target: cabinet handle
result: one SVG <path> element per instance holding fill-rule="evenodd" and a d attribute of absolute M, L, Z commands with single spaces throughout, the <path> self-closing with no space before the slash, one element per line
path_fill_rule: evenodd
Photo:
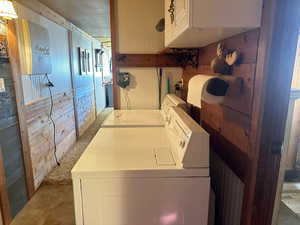
<path fill-rule="evenodd" d="M 170 6 L 168 10 L 168 11 L 170 14 L 171 20 L 171 24 L 173 24 L 175 19 L 175 14 L 174 16 L 175 8 L 175 0 L 171 0 Z"/>

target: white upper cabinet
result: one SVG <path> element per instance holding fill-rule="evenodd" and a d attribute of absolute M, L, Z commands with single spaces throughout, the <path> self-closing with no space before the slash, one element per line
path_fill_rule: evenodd
<path fill-rule="evenodd" d="M 246 31 L 252 29 L 260 27 L 262 10 L 262 0 L 165 0 L 165 47 L 187 48 L 194 47 L 201 47 L 223 39 Z"/>

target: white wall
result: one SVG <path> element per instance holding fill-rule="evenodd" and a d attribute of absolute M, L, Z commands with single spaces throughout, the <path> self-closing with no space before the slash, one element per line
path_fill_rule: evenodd
<path fill-rule="evenodd" d="M 131 78 L 131 85 L 124 90 L 120 88 L 120 103 L 121 101 L 120 109 L 158 109 L 159 104 L 158 93 L 158 80 L 157 75 L 156 68 L 123 68 L 119 70 L 122 72 L 128 72 L 132 75 Z M 171 92 L 174 93 L 174 85 L 176 82 L 181 80 L 182 74 L 182 68 L 163 68 L 162 93 L 162 99 L 167 92 L 167 79 L 169 78 L 171 82 Z"/>
<path fill-rule="evenodd" d="M 50 80 L 52 81 L 55 86 L 52 92 L 57 93 L 68 92 L 72 90 L 69 57 L 68 30 L 45 18 L 36 13 L 20 4 L 16 3 L 16 9 L 20 20 L 21 19 L 26 19 L 30 21 L 41 25 L 48 29 L 50 37 L 50 43 L 52 63 L 52 74 L 49 75 Z M 43 85 L 46 83 L 44 75 L 33 76 L 23 75 L 22 78 L 24 90 L 24 96 L 25 104 L 27 104 L 49 96 L 48 89 Z"/>
<path fill-rule="evenodd" d="M 95 95 L 96 111 L 98 115 L 103 109 L 104 109 L 106 105 L 106 101 L 105 88 L 103 84 L 103 70 L 97 72 L 95 68 L 94 66 L 94 77 L 95 91 Z M 101 49 L 102 47 L 101 43 L 98 41 L 94 40 L 93 43 L 93 58 L 94 62 L 93 65 L 95 65 L 95 55 L 94 53 L 96 49 Z"/>
<path fill-rule="evenodd" d="M 156 53 L 163 49 L 164 43 L 164 34 L 156 31 L 155 27 L 159 20 L 164 17 L 164 0 L 116 0 L 117 5 L 117 9 L 118 41 L 118 49 L 119 53 Z"/>
<path fill-rule="evenodd" d="M 164 17 L 164 1 L 160 0 L 117 0 L 117 18 L 118 30 L 117 34 L 118 46 L 118 52 L 126 54 L 158 54 L 164 47 L 164 33 L 160 33 L 155 30 L 155 27 L 159 20 Z M 156 68 L 121 68 L 120 71 L 129 72 L 133 78 L 133 82 L 129 89 L 124 90 L 120 88 L 120 108 L 141 109 L 158 109 L 158 84 Z M 182 68 L 170 68 L 165 69 L 164 78 L 168 76 L 172 79 L 172 88 L 176 82 L 181 79 L 182 72 Z M 162 87 L 164 88 L 162 93 L 165 93 L 166 84 L 166 80 L 163 80 Z M 129 100 L 125 100 L 128 95 Z"/>

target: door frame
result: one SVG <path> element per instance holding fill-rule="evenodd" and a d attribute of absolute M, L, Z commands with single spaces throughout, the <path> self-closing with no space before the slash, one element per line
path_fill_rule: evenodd
<path fill-rule="evenodd" d="M 17 34 L 15 22 L 14 20 L 7 20 L 7 37 L 9 57 L 10 62 L 12 70 L 12 75 L 14 83 L 14 87 L 16 96 L 17 109 L 19 125 L 21 138 L 22 149 L 24 164 L 26 180 L 28 199 L 32 197 L 35 191 L 33 173 L 30 145 L 29 142 L 29 137 L 27 128 L 26 111 L 24 102 L 23 89 L 21 78 L 20 59 L 19 51 L 18 46 Z"/>
<path fill-rule="evenodd" d="M 117 73 L 119 69 L 117 65 L 116 59 L 118 46 L 117 39 L 117 34 L 118 36 L 117 29 L 118 31 L 117 22 L 117 1 L 115 0 L 109 0 L 110 18 L 111 37 L 111 41 L 112 47 L 111 45 L 112 59 L 112 68 L 113 88 L 113 103 L 114 109 L 120 109 L 120 97 L 119 89 L 117 85 Z"/>
<path fill-rule="evenodd" d="M 300 25 L 300 15 L 297 11 L 300 7 L 300 2 L 296 0 L 283 1 L 279 0 L 264 0 L 263 17 L 260 37 L 256 71 L 255 90 L 256 92 L 253 103 L 252 121 L 253 121 L 251 132 L 251 145 L 253 149 L 252 165 L 248 168 L 242 215 L 242 225 L 271 225 L 275 203 L 276 194 L 285 130 L 288 111 L 291 84 L 298 40 L 298 32 Z"/>

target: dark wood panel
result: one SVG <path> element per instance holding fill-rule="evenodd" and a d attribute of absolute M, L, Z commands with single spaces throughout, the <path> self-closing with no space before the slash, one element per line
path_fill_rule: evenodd
<path fill-rule="evenodd" d="M 251 121 L 255 75 L 258 45 L 259 33 L 260 33 L 259 28 L 251 31 L 244 33 L 222 41 L 228 49 L 236 49 L 240 52 L 242 59 L 239 64 L 234 66 L 232 72 L 232 76 L 240 77 L 243 78 L 243 86 L 240 93 L 237 94 L 236 87 L 230 87 L 222 105 L 212 105 L 202 102 L 203 105 L 201 115 L 203 121 L 229 142 L 247 154 L 250 152 L 250 144 L 249 137 Z M 189 79 L 198 74 L 209 75 L 216 75 L 212 70 L 209 65 L 211 61 L 216 55 L 217 42 L 200 49 L 199 66 L 196 68 L 188 67 L 184 69 L 184 88 L 183 97 L 186 97 Z"/>
<path fill-rule="evenodd" d="M 291 82 L 293 73 L 297 44 L 299 36 L 300 18 L 299 10 L 300 4 L 298 0 L 283 1 L 277 0 L 265 0 L 264 15 L 260 41 L 255 86 L 256 93 L 254 97 L 254 104 L 252 116 L 252 127 L 251 140 L 253 148 L 253 156 L 255 163 L 249 172 L 249 177 L 246 190 L 246 195 L 244 207 L 245 212 L 243 218 L 243 224 L 267 225 L 272 224 L 274 204 L 277 189 L 278 179 L 281 157 L 281 145 L 283 142 L 289 102 Z"/>
<path fill-rule="evenodd" d="M 244 64 L 249 64 L 256 63 L 257 53 L 257 48 L 260 30 L 259 32 L 259 29 L 254 29 L 256 30 L 249 31 L 224 40 L 221 42 L 225 44 L 226 48 L 233 50 L 238 50 L 238 52 L 240 52 L 242 59 L 241 57 L 241 62 Z M 199 61 L 200 65 L 210 65 L 212 59 L 216 56 L 217 46 L 219 42 L 217 42 L 200 49 L 200 54 Z"/>
<path fill-rule="evenodd" d="M 234 173 L 238 176 L 241 181 L 245 182 L 247 172 L 251 163 L 251 160 L 245 153 L 241 152 L 239 148 L 229 142 L 217 132 L 214 129 L 210 128 L 212 127 L 204 122 L 203 121 L 202 125 L 210 134 L 210 141 L 211 151 L 212 151 L 216 152 Z M 218 179 L 216 176 L 214 179 Z"/>
<path fill-rule="evenodd" d="M 117 29 L 118 31 L 117 17 L 117 13 L 116 15 L 117 10 L 116 8 L 117 6 L 116 1 L 118 0 L 111 0 L 109 1 L 110 5 L 110 22 L 111 34 L 112 54 L 112 67 L 113 87 L 113 93 L 114 109 L 119 109 L 120 107 L 120 96 L 119 89 L 117 85 L 117 77 L 116 75 L 118 71 L 117 61 L 116 60 L 118 46 L 117 35 L 118 37 Z"/>
<path fill-rule="evenodd" d="M 116 57 L 117 66 L 120 67 L 176 67 L 181 66 L 177 61 L 175 56 L 170 54 L 118 54 Z"/>
<path fill-rule="evenodd" d="M 242 151 L 248 154 L 250 150 L 250 144 L 249 139 L 250 127 L 251 121 L 249 117 L 242 114 L 231 109 L 226 107 L 222 107 L 218 105 L 210 105 L 204 102 L 201 103 L 203 107 L 201 113 L 201 121 L 214 130 L 214 134 L 217 134 L 222 136 Z M 198 111 L 194 106 L 194 110 L 197 114 L 199 110 Z M 197 121 L 197 116 L 193 116 Z"/>
<path fill-rule="evenodd" d="M 247 191 L 250 177 L 255 176 L 251 171 L 255 162 L 252 157 L 253 153 L 253 147 L 251 146 L 250 137 L 252 121 L 251 115 L 253 110 L 253 99 L 255 94 L 254 83 L 256 80 L 256 69 L 258 46 L 260 35 L 260 30 L 256 29 L 245 33 L 240 34 L 222 41 L 227 48 L 238 50 L 241 55 L 241 59 L 238 65 L 233 66 L 233 76 L 243 77 L 244 85 L 241 93 L 236 96 L 236 87 L 231 87 L 222 105 L 212 105 L 202 102 L 202 107 L 201 112 L 193 106 L 193 117 L 199 120 L 201 116 L 202 125 L 210 134 L 211 151 L 216 152 L 226 163 L 229 167 L 245 184 L 246 197 L 244 197 L 243 206 L 247 205 L 249 209 L 243 208 L 242 218 L 253 209 L 250 201 L 252 200 Z M 183 97 L 186 97 L 188 82 L 192 77 L 198 74 L 211 75 L 215 75 L 210 67 L 211 60 L 216 56 L 217 42 L 206 47 L 200 48 L 199 67 L 195 68 L 188 67 L 184 69 L 184 88 Z M 214 179 L 224 179 L 221 177 L 214 177 Z M 243 219 L 242 225 L 248 219 Z M 218 210 L 224 210 L 219 207 Z"/>

